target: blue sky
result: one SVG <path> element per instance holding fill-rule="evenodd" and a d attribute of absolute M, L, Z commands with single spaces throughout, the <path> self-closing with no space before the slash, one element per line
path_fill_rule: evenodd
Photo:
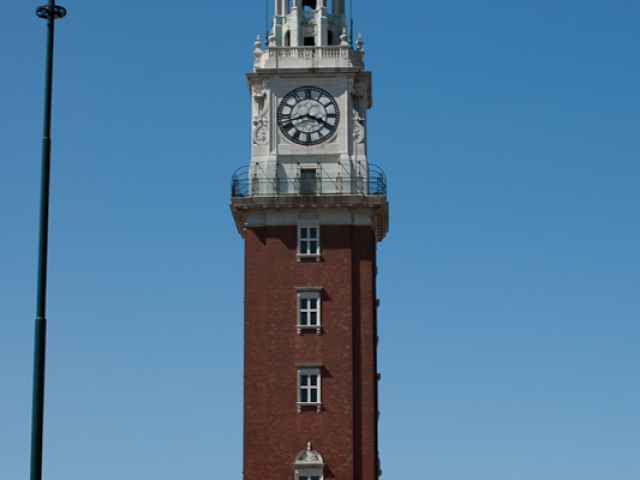
<path fill-rule="evenodd" d="M 369 116 L 369 158 L 388 173 L 392 231 L 379 247 L 381 412 L 380 446 L 384 478 L 410 477 L 437 480 L 638 480 L 640 440 L 640 191 L 639 2 L 623 1 L 354 1 L 355 30 L 364 36 L 368 68 L 374 72 L 374 107 Z M 146 1 L 87 2 L 64 0 L 70 14 L 57 27 L 50 255 L 49 324 L 44 475 L 47 480 L 161 480 L 199 478 L 242 478 L 242 324 L 243 246 L 228 209 L 231 173 L 250 160 L 250 104 L 244 73 L 251 68 L 254 35 L 264 33 L 264 2 Z M 25 478 L 28 474 L 41 137 L 46 27 L 34 14 L 37 4 L 8 0 L 0 26 L 0 256 L 0 479 Z"/>

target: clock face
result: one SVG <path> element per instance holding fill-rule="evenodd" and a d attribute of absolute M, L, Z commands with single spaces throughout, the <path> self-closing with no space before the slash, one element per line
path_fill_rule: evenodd
<path fill-rule="evenodd" d="M 327 91 L 316 87 L 307 86 L 296 89 L 287 94 L 282 100 L 278 109 L 278 124 L 283 134 L 292 142 L 302 145 L 315 145 L 325 142 L 334 134 L 339 124 L 340 114 L 337 102 Z"/>

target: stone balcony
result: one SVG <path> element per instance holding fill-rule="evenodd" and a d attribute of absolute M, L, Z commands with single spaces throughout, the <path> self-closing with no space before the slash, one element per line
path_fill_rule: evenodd
<path fill-rule="evenodd" d="M 324 176 L 316 178 L 301 178 L 297 176 L 276 175 L 272 178 L 262 175 L 251 176 L 249 167 L 242 167 L 234 173 L 231 184 L 231 208 L 239 233 L 244 235 L 247 214 L 254 212 L 305 210 L 331 210 L 368 211 L 378 241 L 382 241 L 389 229 L 389 207 L 387 199 L 387 181 L 384 172 L 377 166 L 370 164 L 366 174 L 349 176 Z"/>
<path fill-rule="evenodd" d="M 254 71 L 262 69 L 311 68 L 343 68 L 364 67 L 364 51 L 361 49 L 355 50 L 348 46 L 331 46 L 327 47 L 268 47 L 264 51 L 258 48 L 254 54 Z"/>

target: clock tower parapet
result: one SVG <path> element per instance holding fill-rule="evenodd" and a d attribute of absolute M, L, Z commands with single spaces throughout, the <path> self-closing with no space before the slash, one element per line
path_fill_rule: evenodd
<path fill-rule="evenodd" d="M 281 47 L 270 44 L 263 51 L 259 46 L 254 53 L 254 72 L 262 69 L 309 68 L 330 68 L 334 67 L 350 68 L 363 68 L 365 53 L 363 48 L 354 49 L 347 43 L 346 33 L 342 33 L 343 40 L 340 45 L 319 47 L 311 46 L 293 46 Z"/>

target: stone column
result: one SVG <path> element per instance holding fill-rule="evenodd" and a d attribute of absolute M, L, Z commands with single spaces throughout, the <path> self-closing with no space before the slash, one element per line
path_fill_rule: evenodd
<path fill-rule="evenodd" d="M 316 14 L 317 33 L 316 40 L 316 46 L 328 46 L 328 22 L 327 11 L 324 0 L 320 0 L 320 4 Z"/>
<path fill-rule="evenodd" d="M 283 27 L 288 13 L 289 0 L 275 0 L 275 6 L 274 29 L 274 33 L 276 37 L 276 43 L 278 47 L 284 46 L 285 42 L 285 35 Z"/>
<path fill-rule="evenodd" d="M 300 46 L 300 13 L 302 10 L 302 0 L 294 0 L 294 2 L 290 17 L 290 47 L 296 47 Z"/>

